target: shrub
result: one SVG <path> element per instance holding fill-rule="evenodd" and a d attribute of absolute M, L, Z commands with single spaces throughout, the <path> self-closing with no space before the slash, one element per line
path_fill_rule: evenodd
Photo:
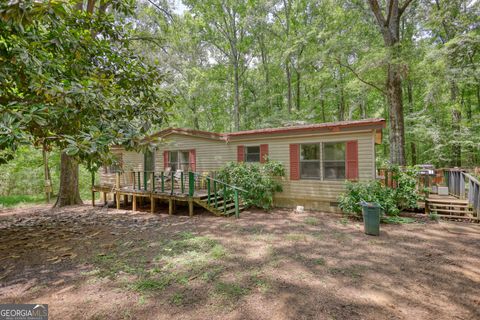
<path fill-rule="evenodd" d="M 245 204 L 249 206 L 253 205 L 267 210 L 273 207 L 273 197 L 275 192 L 282 192 L 282 187 L 278 178 L 285 176 L 285 169 L 281 163 L 274 161 L 268 161 L 262 164 L 256 163 L 245 163 L 229 162 L 218 171 L 217 179 L 231 185 L 234 185 L 245 190 L 247 193 L 243 195 Z"/>
<path fill-rule="evenodd" d="M 417 202 L 419 199 L 419 195 L 416 190 L 416 169 L 410 169 L 402 170 L 395 166 L 390 167 L 394 188 L 384 186 L 378 181 L 356 182 L 347 182 L 347 191 L 339 197 L 339 207 L 346 213 L 361 214 L 362 210 L 360 203 L 362 201 L 379 203 L 384 213 L 389 216 L 394 216 L 404 209 L 417 207 Z"/>

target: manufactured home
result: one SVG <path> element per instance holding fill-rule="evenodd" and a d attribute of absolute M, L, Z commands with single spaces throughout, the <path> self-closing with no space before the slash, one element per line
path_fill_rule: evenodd
<path fill-rule="evenodd" d="M 223 133 L 219 133 L 179 128 L 169 128 L 152 135 L 152 139 L 159 142 L 155 152 L 139 153 L 116 149 L 122 171 L 125 177 L 117 179 L 109 168 L 103 168 L 100 174 L 102 186 L 117 184 L 117 188 L 128 189 L 128 184 L 132 190 L 118 193 L 116 199 L 118 204 L 121 195 L 132 195 L 134 189 L 142 191 L 136 195 L 148 197 L 149 192 L 164 194 L 172 196 L 180 187 L 180 183 L 174 187 L 173 182 L 180 172 L 182 177 L 180 193 L 188 195 L 188 172 L 194 172 L 202 176 L 207 177 L 230 161 L 253 163 L 274 160 L 281 162 L 286 170 L 286 176 L 282 179 L 283 191 L 275 195 L 274 204 L 278 207 L 288 207 L 303 206 L 308 209 L 328 211 L 338 211 L 337 198 L 345 189 L 345 180 L 367 180 L 374 179 L 376 175 L 375 158 L 375 146 L 382 141 L 382 130 L 385 126 L 385 119 L 366 119 L 355 121 L 345 121 Z M 213 191 L 209 185 L 208 195 Z M 133 171 L 133 175 L 126 174 Z M 127 203 L 129 198 L 125 197 Z"/>

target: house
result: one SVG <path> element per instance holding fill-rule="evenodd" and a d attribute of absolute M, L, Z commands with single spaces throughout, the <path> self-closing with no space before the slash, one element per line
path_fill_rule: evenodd
<path fill-rule="evenodd" d="M 229 161 L 262 162 L 272 159 L 283 163 L 286 170 L 286 176 L 282 179 L 283 191 L 275 195 L 275 206 L 280 207 L 293 207 L 301 205 L 308 209 L 331 211 L 337 211 L 337 198 L 345 189 L 345 180 L 367 180 L 374 179 L 376 175 L 375 158 L 375 145 L 382 142 L 382 130 L 385 126 L 385 119 L 363 119 L 365 120 L 335 122 L 243 131 L 228 133 L 218 133 L 178 128 L 168 128 L 151 136 L 161 141 L 155 152 L 139 153 L 119 149 L 115 150 L 120 158 L 123 171 L 148 171 L 161 172 L 168 169 L 174 172 L 178 170 L 204 173 L 216 171 Z M 100 175 L 103 183 L 113 183 L 114 177 L 106 170 Z M 137 184 L 141 184 L 139 175 Z"/>

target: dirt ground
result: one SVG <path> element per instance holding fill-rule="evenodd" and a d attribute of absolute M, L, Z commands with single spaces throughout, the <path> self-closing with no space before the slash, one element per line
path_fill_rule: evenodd
<path fill-rule="evenodd" d="M 289 210 L 279 210 L 269 213 L 254 210 L 243 212 L 240 219 L 215 217 L 205 213 L 194 216 L 139 213 L 128 211 L 83 206 L 51 210 L 46 205 L 0 211 L 0 303 L 49 303 L 50 319 L 437 319 L 480 319 L 480 225 L 455 222 L 423 222 L 401 225 L 383 225 L 380 237 L 365 236 L 360 222 L 345 219 L 338 215 L 315 212 L 296 214 Z"/>

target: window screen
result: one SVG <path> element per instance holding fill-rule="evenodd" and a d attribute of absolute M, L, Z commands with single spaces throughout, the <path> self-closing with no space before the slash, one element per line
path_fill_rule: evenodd
<path fill-rule="evenodd" d="M 245 162 L 260 162 L 260 147 L 258 146 L 246 146 L 245 149 Z"/>
<path fill-rule="evenodd" d="M 300 177 L 304 179 L 320 179 L 320 144 L 302 144 L 300 148 Z"/>
<path fill-rule="evenodd" d="M 324 170 L 324 180 L 334 180 L 345 179 L 345 142 L 339 143 L 324 143 L 323 146 Z"/>

